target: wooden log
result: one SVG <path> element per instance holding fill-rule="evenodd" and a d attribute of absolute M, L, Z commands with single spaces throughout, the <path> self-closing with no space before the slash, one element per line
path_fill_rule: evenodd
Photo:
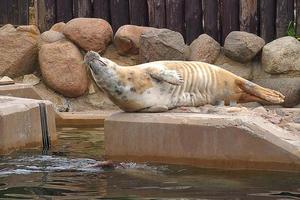
<path fill-rule="evenodd" d="M 39 28 L 41 32 L 43 32 L 50 29 L 52 25 L 56 23 L 56 15 L 55 8 L 56 0 L 38 0 L 37 2 L 36 0 L 37 6 L 37 11 L 36 9 L 37 15 L 37 23 Z"/>
<path fill-rule="evenodd" d="M 276 9 L 276 38 L 282 37 L 287 35 L 287 31 L 288 25 L 290 22 L 294 20 L 294 0 L 279 0 L 275 2 L 277 2 Z"/>
<path fill-rule="evenodd" d="M 59 22 L 67 22 L 73 18 L 73 1 L 71 0 L 56 0 L 56 21 Z"/>
<path fill-rule="evenodd" d="M 221 24 L 221 44 L 223 44 L 226 37 L 230 32 L 234 31 L 239 30 L 239 0 L 220 0 L 220 4 Z"/>
<path fill-rule="evenodd" d="M 260 0 L 260 35 L 266 42 L 270 42 L 271 41 L 275 38 L 275 28 L 276 6 L 276 1 L 272 0 Z"/>
<path fill-rule="evenodd" d="M 25 25 L 29 23 L 29 0 L 1 0 L 0 3 L 0 24 L 5 24 L 9 23 L 15 25 Z"/>
<path fill-rule="evenodd" d="M 186 0 L 185 3 L 185 34 L 186 42 L 189 44 L 201 34 L 203 33 L 202 13 L 202 5 L 201 0 Z"/>
<path fill-rule="evenodd" d="M 91 0 L 73 0 L 73 16 L 74 18 L 79 17 L 91 17 L 92 15 L 92 7 Z"/>
<path fill-rule="evenodd" d="M 240 0 L 240 30 L 256 34 L 258 33 L 258 23 L 257 4 L 257 0 Z"/>
<path fill-rule="evenodd" d="M 111 21 L 110 18 L 110 11 L 109 0 L 94 0 L 93 5 L 93 17 L 100 18 L 105 20 L 109 22 Z"/>
<path fill-rule="evenodd" d="M 220 34 L 218 26 L 219 22 L 218 17 L 219 13 L 218 4 L 218 0 L 203 0 L 203 9 L 204 27 L 204 32 L 212 37 L 217 41 L 220 41 Z"/>
<path fill-rule="evenodd" d="M 296 31 L 299 36 L 300 34 L 300 0 L 296 0 L 296 23 L 297 31 Z"/>
<path fill-rule="evenodd" d="M 129 24 L 129 1 L 127 0 L 110 0 L 110 5 L 111 21 L 112 27 L 114 32 L 116 32 L 119 27 L 126 24 Z"/>
<path fill-rule="evenodd" d="M 179 32 L 184 36 L 185 36 L 184 25 L 184 18 L 185 16 L 184 11 L 185 7 L 184 4 L 184 0 L 166 0 L 166 27 L 171 30 Z"/>
<path fill-rule="evenodd" d="M 148 9 L 147 0 L 129 0 L 130 19 L 130 24 L 138 25 L 143 26 L 148 26 Z"/>
<path fill-rule="evenodd" d="M 165 1 L 163 0 L 147 0 L 148 6 L 148 10 L 149 26 L 160 28 L 162 28 L 166 26 L 166 20 L 165 5 Z"/>

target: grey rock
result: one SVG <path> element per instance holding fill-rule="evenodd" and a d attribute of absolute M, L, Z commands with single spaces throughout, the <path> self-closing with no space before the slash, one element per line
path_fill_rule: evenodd
<path fill-rule="evenodd" d="M 225 56 L 222 50 L 214 64 L 237 75 L 242 77 L 248 80 L 251 80 L 252 78 L 252 63 L 241 63 L 233 60 Z"/>
<path fill-rule="evenodd" d="M 200 61 L 210 63 L 214 63 L 218 56 L 219 56 L 221 48 L 220 44 L 207 34 L 201 34 L 198 38 L 193 41 L 189 47 L 190 51 L 190 56 L 189 54 L 188 60 L 193 61 Z"/>
<path fill-rule="evenodd" d="M 263 47 L 262 54 L 262 65 L 265 71 L 272 74 L 287 73 L 293 73 L 300 74 L 300 42 L 296 39 L 292 37 L 288 36 L 287 36 L 275 40 L 267 44 Z"/>
<path fill-rule="evenodd" d="M 184 41 L 183 36 L 178 32 L 173 31 L 166 29 L 160 29 L 155 31 L 149 31 L 141 35 L 140 42 L 139 59 L 141 63 L 162 60 L 185 60 L 185 55 L 187 48 Z"/>
<path fill-rule="evenodd" d="M 265 44 L 264 40 L 258 36 L 254 34 L 241 31 L 233 31 L 226 37 L 224 45 L 225 55 L 237 61 L 241 62 L 245 62 L 249 61 L 257 55 Z"/>

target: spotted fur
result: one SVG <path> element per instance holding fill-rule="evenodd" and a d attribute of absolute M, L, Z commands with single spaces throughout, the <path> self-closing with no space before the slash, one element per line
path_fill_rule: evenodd
<path fill-rule="evenodd" d="M 237 76 L 230 72 L 213 65 L 201 62 L 171 61 L 159 61 L 126 67 L 120 66 L 109 60 L 101 57 L 96 52 L 88 52 L 85 57 L 85 61 L 90 67 L 94 79 L 98 86 L 105 90 L 112 101 L 123 110 L 129 112 L 158 112 L 182 106 L 199 106 L 207 104 L 215 104 L 220 101 L 224 101 L 226 105 L 231 101 L 242 102 L 257 101 L 275 103 L 282 103 L 284 98 L 279 92 L 264 88 L 242 78 Z"/>

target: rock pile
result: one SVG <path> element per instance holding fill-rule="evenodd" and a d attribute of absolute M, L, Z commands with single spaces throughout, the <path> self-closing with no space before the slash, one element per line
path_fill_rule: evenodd
<path fill-rule="evenodd" d="M 113 59 L 120 58 L 118 64 L 124 65 L 131 65 L 140 63 L 161 60 L 181 60 L 200 61 L 214 64 L 242 77 L 266 87 L 280 91 L 287 97 L 283 106 L 287 107 L 300 106 L 300 42 L 289 36 L 280 38 L 266 44 L 263 39 L 253 34 L 241 31 L 232 31 L 225 39 L 223 47 L 209 35 L 202 34 L 192 42 L 189 46 L 185 44 L 183 36 L 179 33 L 171 30 L 131 25 L 125 25 L 119 28 L 114 37 L 110 24 L 104 20 L 95 18 L 77 18 L 65 23 L 61 22 L 53 25 L 51 29 L 41 34 L 36 26 L 22 26 L 15 28 L 11 25 L 6 25 L 0 28 L 0 76 L 18 77 L 35 72 L 42 75 L 41 79 L 52 89 L 65 97 L 79 97 L 91 91 L 91 84 L 86 67 L 83 63 L 83 57 L 86 51 L 92 50 L 104 54 L 112 40 L 117 50 L 107 58 Z"/>

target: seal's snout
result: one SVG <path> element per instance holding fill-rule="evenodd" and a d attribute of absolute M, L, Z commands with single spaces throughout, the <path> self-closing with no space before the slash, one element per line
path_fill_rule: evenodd
<path fill-rule="evenodd" d="M 90 52 L 87 52 L 84 58 L 84 63 L 86 64 L 90 64 L 91 61 L 95 60 L 99 60 L 101 59 L 100 55 L 96 52 L 92 51 L 88 51 Z"/>

